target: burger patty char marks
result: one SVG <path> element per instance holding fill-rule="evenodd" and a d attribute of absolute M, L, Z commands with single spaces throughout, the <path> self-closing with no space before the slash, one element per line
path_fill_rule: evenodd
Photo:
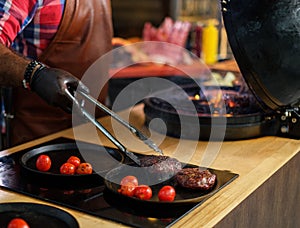
<path fill-rule="evenodd" d="M 205 191 L 209 190 L 215 185 L 216 181 L 216 175 L 211 173 L 209 170 L 203 170 L 200 168 L 184 168 L 176 174 L 175 178 L 179 185 L 185 188 L 201 190 L 205 190 Z"/>
<path fill-rule="evenodd" d="M 172 158 L 167 156 L 158 155 L 160 156 L 153 155 L 149 155 L 144 157 L 143 156 L 140 160 L 142 168 L 143 167 L 151 167 L 150 172 L 158 174 L 161 173 L 167 174 L 171 176 L 175 175 L 178 172 L 182 169 L 182 164 L 176 158 Z"/>

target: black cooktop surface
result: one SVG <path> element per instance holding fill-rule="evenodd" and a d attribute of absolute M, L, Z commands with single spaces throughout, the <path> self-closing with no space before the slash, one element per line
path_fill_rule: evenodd
<path fill-rule="evenodd" d="M 0 186 L 13 191 L 62 206 L 77 210 L 100 218 L 107 219 L 115 222 L 134 227 L 166 227 L 171 225 L 198 206 L 215 193 L 238 177 L 239 175 L 226 171 L 210 169 L 217 175 L 218 183 L 213 192 L 207 193 L 201 193 L 200 201 L 184 204 L 159 205 L 155 204 L 153 209 L 152 205 L 149 208 L 146 201 L 142 209 L 135 201 L 111 192 L 106 188 L 103 179 L 100 175 L 97 177 L 93 176 L 93 183 L 67 184 L 55 183 L 49 183 L 39 176 L 35 177 L 30 176 L 30 173 L 26 173 L 20 162 L 22 155 L 29 151 L 49 145 L 57 145 L 75 143 L 73 139 L 59 138 L 43 144 L 14 153 L 8 156 L 4 156 L 0 158 Z M 125 159 L 124 163 L 130 162 Z M 116 150 L 111 148 L 110 150 Z"/>

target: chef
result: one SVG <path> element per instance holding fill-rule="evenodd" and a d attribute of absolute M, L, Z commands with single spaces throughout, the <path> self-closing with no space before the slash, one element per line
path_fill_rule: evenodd
<path fill-rule="evenodd" d="M 110 1 L 106 0 L 90 0 L 86 1 L 74 0 L 0 0 L 0 85 L 13 86 L 13 117 L 11 128 L 12 146 L 68 128 L 72 126 L 72 120 L 70 112 L 72 104 L 64 92 L 64 87 L 75 89 L 79 86 L 84 90 L 88 90 L 79 80 L 92 63 L 111 49 L 112 29 Z M 100 101 L 105 100 L 105 92 L 100 97 Z"/>

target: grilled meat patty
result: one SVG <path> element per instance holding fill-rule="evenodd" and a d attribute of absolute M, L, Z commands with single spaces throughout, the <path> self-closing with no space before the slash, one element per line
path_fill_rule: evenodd
<path fill-rule="evenodd" d="M 193 189 L 202 190 L 206 191 L 209 190 L 215 185 L 216 181 L 216 175 L 211 173 L 209 170 L 203 170 L 199 168 L 184 168 L 178 172 L 175 177 L 176 180 L 179 185 L 185 188 Z"/>
<path fill-rule="evenodd" d="M 163 178 L 164 179 L 172 177 L 182 169 L 182 164 L 176 158 L 172 158 L 167 156 L 158 155 L 160 156 L 153 155 L 149 155 L 149 156 L 142 157 L 140 160 L 141 164 L 141 167 L 149 167 L 149 172 Z"/>

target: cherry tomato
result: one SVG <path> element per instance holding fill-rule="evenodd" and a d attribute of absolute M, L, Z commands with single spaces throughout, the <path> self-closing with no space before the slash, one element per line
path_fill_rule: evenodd
<path fill-rule="evenodd" d="M 66 195 L 71 195 L 75 193 L 75 191 L 73 190 L 67 190 L 63 191 L 63 194 Z"/>
<path fill-rule="evenodd" d="M 77 167 L 76 172 L 78 174 L 91 174 L 93 170 L 92 167 L 93 166 L 89 163 L 82 163 Z"/>
<path fill-rule="evenodd" d="M 176 194 L 175 189 L 171 186 L 167 185 L 165 186 L 164 186 L 159 190 L 158 197 L 160 201 L 174 201 Z"/>
<path fill-rule="evenodd" d="M 92 192 L 92 189 L 90 188 L 89 189 L 85 189 L 79 190 L 77 191 L 82 194 L 87 194 Z"/>
<path fill-rule="evenodd" d="M 73 164 L 76 168 L 80 165 L 81 161 L 78 157 L 74 156 L 73 156 L 69 157 L 69 159 L 67 161 L 67 163 L 69 163 Z"/>
<path fill-rule="evenodd" d="M 42 154 L 42 155 L 39 156 L 36 161 L 36 168 L 40 171 L 48 171 L 51 167 L 51 162 L 52 164 L 50 157 L 47 155 Z"/>
<path fill-rule="evenodd" d="M 70 163 L 64 163 L 60 168 L 60 173 L 63 174 L 72 175 L 74 174 L 76 169 L 74 165 Z"/>
<path fill-rule="evenodd" d="M 132 183 L 133 185 L 138 186 L 138 180 L 135 176 L 127 175 L 129 176 L 125 176 L 121 181 L 120 183 L 121 187 L 123 185 L 127 185 L 128 183 Z"/>
<path fill-rule="evenodd" d="M 145 185 L 140 185 L 136 187 L 135 192 L 135 197 L 136 197 L 143 200 L 149 200 L 152 196 L 152 190 L 149 186 Z"/>
<path fill-rule="evenodd" d="M 29 228 L 29 226 L 26 221 L 21 218 L 15 218 L 11 220 L 8 225 L 7 228 Z"/>
<path fill-rule="evenodd" d="M 137 186 L 135 184 L 131 183 L 127 183 L 126 185 L 121 185 L 121 186 L 118 190 L 119 193 L 123 195 L 131 197 L 135 195 L 135 190 Z"/>

